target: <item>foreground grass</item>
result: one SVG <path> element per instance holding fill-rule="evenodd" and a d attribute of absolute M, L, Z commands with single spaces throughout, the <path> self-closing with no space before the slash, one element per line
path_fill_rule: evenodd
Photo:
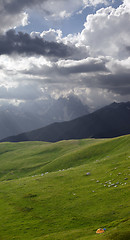
<path fill-rule="evenodd" d="M 34 240 L 75 240 L 73 239 L 82 240 L 96 239 L 113 240 L 124 240 L 129 239 L 129 193 L 128 189 L 129 175 L 130 143 L 130 136 L 118 137 L 120 138 L 101 140 L 87 140 L 65 141 L 57 143 L 21 143 L 4 143 L 0 144 L 0 168 L 1 172 L 0 191 L 0 240 L 13 240 L 11 239 L 21 240 L 25 239 Z M 105 233 L 100 235 L 96 235 L 96 231 L 100 226 L 107 229 Z M 85 174 L 90 171 L 90 176 Z"/>

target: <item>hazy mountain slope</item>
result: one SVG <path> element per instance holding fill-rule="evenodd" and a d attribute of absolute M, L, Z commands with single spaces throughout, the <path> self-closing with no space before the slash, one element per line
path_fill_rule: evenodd
<path fill-rule="evenodd" d="M 82 116 L 89 113 L 89 108 L 85 105 L 81 104 L 83 103 L 76 97 L 74 96 L 70 96 L 67 98 L 60 98 L 57 100 L 51 99 L 38 101 L 34 104 L 30 103 L 22 103 L 18 106 L 11 105 L 3 106 L 0 107 L 0 139 L 13 135 L 15 135 L 24 132 L 29 131 L 43 127 L 56 121 L 58 122 L 62 121 L 71 120 L 80 116 Z"/>
<path fill-rule="evenodd" d="M 56 123 L 49 125 L 46 127 L 30 132 L 25 133 L 2 140 L 3 141 L 29 141 L 27 140 L 34 141 L 48 141 L 52 142 L 59 141 L 65 139 L 71 139 L 94 138 L 103 138 L 114 137 L 122 135 L 129 134 L 130 132 L 130 102 L 126 102 L 128 103 L 114 103 L 99 110 L 95 111 L 95 112 L 68 122 Z"/>

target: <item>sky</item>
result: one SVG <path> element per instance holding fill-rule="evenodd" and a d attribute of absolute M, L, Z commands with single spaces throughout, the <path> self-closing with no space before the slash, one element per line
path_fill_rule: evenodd
<path fill-rule="evenodd" d="M 130 101 L 130 0 L 21 0 L 0 0 L 0 106 L 4 105 L 13 104 L 18 106 L 21 103 L 27 104 L 30 102 L 35 103 L 42 100 L 52 98 L 56 99 L 70 95 L 76 95 L 86 104 L 91 107 L 95 108 L 106 105 L 112 102 Z"/>

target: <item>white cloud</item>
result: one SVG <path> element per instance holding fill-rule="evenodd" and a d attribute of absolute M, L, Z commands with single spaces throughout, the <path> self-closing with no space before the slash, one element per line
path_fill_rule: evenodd
<path fill-rule="evenodd" d="M 124 0 L 124 4 L 130 9 L 130 1 L 128 0 Z"/>
<path fill-rule="evenodd" d="M 43 31 L 40 35 L 44 40 L 49 41 L 60 42 L 62 38 L 62 32 L 59 28 L 59 30 L 51 29 L 51 28 L 47 31 Z"/>
<path fill-rule="evenodd" d="M 128 57 L 128 52 L 126 49 L 127 46 L 129 46 L 130 32 L 130 30 L 128 22 L 130 22 L 130 17 L 129 10 L 126 5 L 121 4 L 117 9 L 115 9 L 111 7 L 103 8 L 99 10 L 94 14 L 92 14 L 88 16 L 84 25 L 85 29 L 81 32 L 80 39 L 81 44 L 82 44 L 86 45 L 90 47 L 91 53 L 93 55 L 98 55 L 111 56 L 115 57 L 122 58 Z"/>
<path fill-rule="evenodd" d="M 103 4 L 107 5 L 109 1 L 107 0 L 83 0 L 83 1 L 86 7 L 87 6 L 95 6 L 99 4 Z"/>
<path fill-rule="evenodd" d="M 129 73 L 130 75 L 130 57 L 122 60 L 114 59 L 113 58 L 108 61 L 106 65 L 108 69 L 109 69 L 112 74 L 120 74 L 127 73 L 125 74 Z"/>

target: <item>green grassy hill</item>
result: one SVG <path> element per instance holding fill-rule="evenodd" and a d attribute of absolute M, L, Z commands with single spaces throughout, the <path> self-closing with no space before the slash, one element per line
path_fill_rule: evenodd
<path fill-rule="evenodd" d="M 34 142 L 14 143 L 0 143 L 0 236 L 0 240 L 59 240 L 94 240 L 98 239 L 109 240 L 126 240 L 130 238 L 129 227 L 129 193 L 128 189 L 129 183 L 130 142 L 130 135 L 111 139 L 101 139 L 97 140 L 93 139 L 75 140 L 63 141 L 55 143 Z M 101 227 L 106 229 L 105 233 L 97 235 L 96 230 Z"/>

